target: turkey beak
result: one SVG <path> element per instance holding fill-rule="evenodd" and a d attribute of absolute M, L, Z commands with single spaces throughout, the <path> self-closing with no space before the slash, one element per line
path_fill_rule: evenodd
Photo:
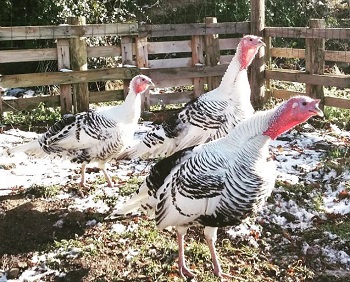
<path fill-rule="evenodd" d="M 266 47 L 266 45 L 262 40 L 262 38 L 259 38 L 259 42 L 260 46 L 262 46 Z"/>
<path fill-rule="evenodd" d="M 313 112 L 315 112 L 315 114 L 321 117 L 325 116 L 324 115 L 323 111 L 319 108 L 319 104 L 321 100 L 317 99 L 316 98 L 314 107 Z"/>
<path fill-rule="evenodd" d="M 149 81 L 148 82 L 149 89 L 152 89 L 156 86 L 154 84 L 151 80 Z"/>

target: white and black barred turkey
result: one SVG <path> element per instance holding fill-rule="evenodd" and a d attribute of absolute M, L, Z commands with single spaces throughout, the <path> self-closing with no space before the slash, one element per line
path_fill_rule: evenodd
<path fill-rule="evenodd" d="M 230 128 L 233 127 L 245 118 L 252 115 L 254 111 L 250 101 L 250 87 L 247 74 L 247 69 L 261 46 L 265 46 L 260 37 L 252 35 L 248 35 L 243 37 L 238 45 L 236 53 L 229 65 L 218 87 L 202 95 L 186 104 L 184 108 L 169 119 L 161 124 L 156 126 L 144 136 L 144 138 L 121 154 L 117 159 L 130 158 L 136 158 L 161 157 L 168 156 L 179 150 L 225 136 Z"/>
<path fill-rule="evenodd" d="M 223 138 L 177 152 L 171 156 L 163 159 L 154 165 L 145 181 L 134 195 L 118 210 L 114 211 L 112 215 L 121 214 L 126 214 L 138 208 L 142 208 L 150 215 L 154 214 L 158 229 L 163 229 L 170 226 L 176 226 L 179 249 L 179 258 L 178 262 L 179 270 L 182 276 L 194 277 L 194 275 L 186 266 L 184 255 L 184 237 L 188 228 L 193 225 L 200 225 L 205 226 L 204 233 L 211 254 L 214 270 L 214 274 L 220 277 L 230 277 L 230 275 L 223 273 L 216 253 L 215 244 L 218 227 L 237 225 L 245 218 L 255 214 L 270 195 L 275 184 L 275 165 L 273 161 L 268 159 L 269 153 L 268 146 L 270 141 L 286 131 L 316 115 L 323 116 L 323 112 L 318 107 L 319 101 L 305 96 L 298 96 L 290 99 L 274 109 L 262 112 L 258 112 L 240 123 Z"/>
<path fill-rule="evenodd" d="M 98 166 L 103 172 L 110 187 L 114 186 L 105 168 L 105 164 L 128 146 L 132 141 L 134 132 L 141 114 L 141 94 L 147 90 L 153 84 L 150 78 L 144 75 L 137 75 L 131 80 L 128 94 L 123 104 L 95 111 L 91 110 L 74 115 L 72 114 L 67 114 L 59 121 L 50 127 L 47 132 L 37 139 L 25 144 L 9 149 L 8 153 L 24 152 L 31 156 L 38 157 L 42 157 L 48 154 L 53 154 L 69 158 L 73 162 L 82 164 L 81 173 L 81 185 L 85 186 L 85 173 L 86 165 L 92 162 L 96 162 Z"/>

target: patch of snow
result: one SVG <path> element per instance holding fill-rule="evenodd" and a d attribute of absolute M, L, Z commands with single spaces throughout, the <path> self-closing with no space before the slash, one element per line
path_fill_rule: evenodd
<path fill-rule="evenodd" d="M 326 256 L 330 263 L 336 264 L 339 263 L 346 266 L 348 270 L 349 268 L 350 270 L 350 256 L 345 252 L 341 250 L 337 250 L 332 248 L 328 246 L 322 248 L 322 253 L 325 257 Z"/>
<path fill-rule="evenodd" d="M 112 225 L 111 230 L 113 232 L 119 234 L 124 233 L 126 230 L 126 226 L 124 224 L 118 223 L 116 223 Z"/>
<path fill-rule="evenodd" d="M 123 252 L 123 254 L 125 257 L 126 261 L 129 261 L 135 256 L 139 253 L 138 251 L 131 248 L 127 249 L 127 250 Z"/>
<path fill-rule="evenodd" d="M 96 195 L 92 194 L 94 195 L 89 195 L 88 197 L 84 198 L 74 198 L 75 203 L 70 207 L 75 210 L 82 211 L 82 212 L 86 210 L 93 209 L 97 209 L 95 210 L 99 213 L 105 213 L 109 211 L 109 206 L 101 199 L 97 199 L 96 201 Z"/>

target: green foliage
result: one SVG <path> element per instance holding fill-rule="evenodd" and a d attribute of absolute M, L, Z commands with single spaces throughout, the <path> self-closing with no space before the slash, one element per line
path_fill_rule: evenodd
<path fill-rule="evenodd" d="M 336 125 L 341 129 L 350 130 L 350 110 L 332 107 L 327 107 L 327 105 L 324 109 L 325 119 L 329 122 Z"/>
<path fill-rule="evenodd" d="M 119 194 L 122 196 L 127 196 L 135 192 L 143 182 L 144 180 L 144 178 L 136 177 L 131 177 L 126 181 L 125 181 L 124 185 L 121 185 L 119 190 Z"/>
<path fill-rule="evenodd" d="M 280 193 L 284 200 L 288 201 L 291 200 L 295 201 L 299 205 L 305 206 L 305 207 L 319 211 L 324 210 L 324 205 L 323 200 L 322 193 L 319 188 L 314 185 L 298 184 L 291 184 L 287 182 L 276 181 L 276 187 L 282 186 L 284 188 L 284 192 Z"/>
<path fill-rule="evenodd" d="M 26 110 L 19 112 L 8 112 L 4 115 L 2 123 L 6 124 L 19 126 L 21 125 L 27 127 L 30 131 L 33 126 L 39 124 L 47 122 L 48 123 L 52 123 L 56 121 L 61 119 L 60 109 L 56 108 L 46 107 L 44 103 L 40 103 L 36 109 L 30 110 Z"/>
<path fill-rule="evenodd" d="M 34 184 L 32 185 L 24 191 L 24 193 L 26 196 L 30 196 L 36 198 L 50 198 L 55 196 L 59 194 L 60 190 L 60 187 L 57 185 L 51 185 L 47 186 Z"/>
<path fill-rule="evenodd" d="M 54 243 L 54 247 L 59 249 L 62 251 L 61 252 L 58 256 L 64 257 L 67 256 L 73 257 L 83 255 L 92 255 L 96 254 L 96 248 L 95 246 L 91 241 L 89 245 L 84 242 L 80 241 L 77 236 L 77 238 L 75 239 L 68 239 L 70 240 L 63 239 L 60 241 L 55 241 Z"/>
<path fill-rule="evenodd" d="M 322 225 L 320 225 L 320 229 L 324 231 L 327 231 L 337 235 L 338 236 L 342 239 L 345 240 L 349 240 L 350 238 L 350 221 L 342 220 L 340 220 L 335 223 L 334 222 L 330 223 L 326 223 Z"/>
<path fill-rule="evenodd" d="M 333 146 L 329 148 L 328 148 L 322 160 L 323 163 L 326 170 L 332 170 L 336 171 L 337 175 L 341 174 L 342 173 L 344 169 L 349 169 L 350 167 L 350 154 L 349 147 L 347 146 Z M 336 180 L 335 182 L 331 184 L 336 188 L 339 184 Z"/>

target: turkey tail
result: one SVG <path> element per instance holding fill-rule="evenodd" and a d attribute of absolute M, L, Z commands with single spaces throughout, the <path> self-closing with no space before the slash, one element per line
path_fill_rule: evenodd
<path fill-rule="evenodd" d="M 128 148 L 118 155 L 117 160 L 123 160 L 121 159 L 129 160 L 138 158 L 145 159 L 150 158 L 148 157 L 153 157 L 153 156 L 152 152 L 151 154 L 152 148 L 148 147 L 141 139 L 139 142 L 131 147 Z"/>
<path fill-rule="evenodd" d="M 143 159 L 164 157 L 170 155 L 176 151 L 176 139 L 168 136 L 167 135 L 163 127 L 158 126 L 146 134 L 143 139 L 142 139 L 135 144 L 123 151 L 116 159 L 130 159 L 139 158 Z"/>
<path fill-rule="evenodd" d="M 22 152 L 30 156 L 36 157 L 38 158 L 43 157 L 47 155 L 41 148 L 39 143 L 38 140 L 33 140 L 25 144 L 19 145 L 15 147 L 8 149 L 7 151 L 10 155 Z"/>
<path fill-rule="evenodd" d="M 150 208 L 146 206 L 149 197 L 148 192 L 148 188 L 146 182 L 144 182 L 140 187 L 138 191 L 128 200 L 126 204 L 125 204 L 121 207 L 115 210 L 109 217 L 112 217 L 118 215 L 124 215 L 134 211 L 140 208 L 142 208 L 147 211 Z"/>

